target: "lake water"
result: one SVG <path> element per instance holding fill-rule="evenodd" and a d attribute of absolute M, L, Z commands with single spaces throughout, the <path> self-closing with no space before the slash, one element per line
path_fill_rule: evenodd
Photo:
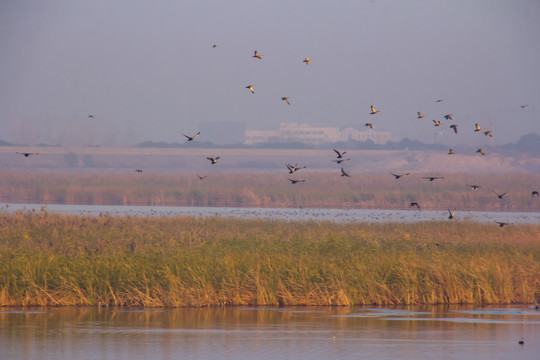
<path fill-rule="evenodd" d="M 299 208 L 245 208 L 223 207 L 183 207 L 161 206 L 126 206 L 84 205 L 0 204 L 0 212 L 14 213 L 18 211 L 45 211 L 53 213 L 84 215 L 96 215 L 105 214 L 125 216 L 182 216 L 211 217 L 215 216 L 252 219 L 254 218 L 297 221 L 314 220 L 326 220 L 338 222 L 410 222 L 448 220 L 448 211 L 418 210 L 378 210 L 356 209 L 321 209 Z M 540 224 L 540 213 L 534 212 L 494 212 L 472 211 L 457 211 L 455 217 L 457 221 L 463 220 L 481 222 L 531 223 Z"/>
<path fill-rule="evenodd" d="M 352 359 L 540 359 L 540 311 L 530 306 L 481 307 L 467 306 L 428 306 L 421 307 L 369 308 L 232 308 L 202 309 L 156 309 L 152 310 L 85 307 L 78 308 L 22 309 L 0 308 L 0 359 L 127 359 L 131 360 L 156 359 Z M 517 344 L 523 337 L 524 345 Z"/>

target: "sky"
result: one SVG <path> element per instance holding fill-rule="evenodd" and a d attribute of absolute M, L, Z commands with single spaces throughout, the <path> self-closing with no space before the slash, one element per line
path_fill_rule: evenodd
<path fill-rule="evenodd" d="M 183 134 L 195 133 L 203 122 L 228 121 L 243 122 L 248 130 L 276 130 L 281 122 L 295 122 L 327 127 L 356 127 L 364 131 L 366 121 L 373 122 L 376 130 L 391 131 L 392 140 L 408 138 L 429 143 L 435 141 L 436 130 L 447 138 L 452 135 L 446 121 L 439 129 L 431 121 L 451 112 L 462 133 L 452 141 L 467 143 L 474 140 L 473 128 L 475 122 L 494 131 L 493 144 L 515 143 L 523 134 L 540 133 L 540 0 L 310 0 L 188 0 L 184 1 L 166 0 L 0 0 L 0 139 L 11 143 L 118 146 L 129 146 L 144 141 L 184 142 Z M 371 104 L 381 111 L 378 115 L 369 115 Z M 252 57 L 255 49 L 264 56 L 260 60 Z M 308 66 L 302 61 L 305 57 L 314 59 Z M 254 84 L 254 95 L 244 86 Z M 290 98 L 290 106 L 280 99 L 285 96 Z M 427 116 L 417 120 L 418 110 Z"/>

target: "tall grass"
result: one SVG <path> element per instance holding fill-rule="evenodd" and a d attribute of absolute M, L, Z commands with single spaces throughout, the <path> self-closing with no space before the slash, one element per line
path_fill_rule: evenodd
<path fill-rule="evenodd" d="M 195 174 L 70 174 L 3 171 L 0 175 L 0 202 L 9 202 L 114 205 L 140 205 L 280 207 L 358 208 L 373 209 L 408 209 L 411 201 L 418 202 L 425 209 L 445 210 L 450 207 L 465 210 L 516 211 L 540 211 L 540 198 L 530 196 L 533 190 L 540 191 L 540 174 L 446 174 L 444 179 L 431 182 L 421 178 L 432 174 L 412 174 L 399 180 L 388 174 L 352 174 L 351 178 L 342 178 L 337 168 L 335 172 L 312 172 L 306 169 L 294 175 L 271 173 L 238 174 L 224 173 L 213 173 L 201 182 Z M 305 183 L 293 185 L 288 181 L 290 177 L 306 179 Z M 474 192 L 466 185 L 485 185 Z M 492 192 L 509 193 L 501 200 Z"/>
<path fill-rule="evenodd" d="M 66 216 L 43 213 L 0 214 L 0 305 L 102 305 L 164 307 L 243 305 L 356 305 L 360 304 L 533 303 L 540 292 L 540 225 L 513 225 L 501 229 L 497 225 L 462 222 L 435 222 L 411 224 L 339 224 L 328 222 L 295 222 L 182 217 L 168 218 Z"/>

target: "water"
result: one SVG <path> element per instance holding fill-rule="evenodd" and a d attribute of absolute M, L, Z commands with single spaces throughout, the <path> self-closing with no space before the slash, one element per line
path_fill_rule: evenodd
<path fill-rule="evenodd" d="M 448 307 L 431 306 L 427 307 L 366 308 L 230 308 L 208 309 L 157 309 L 152 310 L 105 308 L 59 308 L 27 310 L 0 308 L 0 359 L 127 359 L 131 360 L 158 359 L 382 359 L 540 359 L 540 311 L 528 306 L 485 307 L 459 306 Z M 518 342 L 522 337 L 525 343 L 522 347 Z"/>
<path fill-rule="evenodd" d="M 183 207 L 161 206 L 118 206 L 96 205 L 65 205 L 19 204 L 0 204 L 0 212 L 6 212 L 13 213 L 19 211 L 45 211 L 53 213 L 84 215 L 94 215 L 105 214 L 125 216 L 170 216 L 221 217 L 244 218 L 251 219 L 255 218 L 266 219 L 299 221 L 314 220 L 326 220 L 338 222 L 410 222 L 448 220 L 448 211 L 416 210 L 378 210 L 356 209 L 321 209 L 299 208 L 247 208 L 225 207 Z M 529 223 L 536 224 L 540 223 L 540 213 L 532 212 L 503 212 L 457 211 L 454 222 L 463 220 L 481 222 Z"/>

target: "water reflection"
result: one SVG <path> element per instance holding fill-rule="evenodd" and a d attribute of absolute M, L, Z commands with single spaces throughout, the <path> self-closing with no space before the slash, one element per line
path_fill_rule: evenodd
<path fill-rule="evenodd" d="M 326 359 L 330 358 L 349 359 L 366 358 L 389 359 L 448 358 L 463 359 L 532 359 L 540 353 L 540 311 L 524 306 L 495 307 L 491 308 L 426 306 L 422 307 L 377 308 L 255 308 L 183 309 L 164 309 L 152 310 L 105 308 L 0 309 L 0 359 L 232 359 Z M 521 336 L 526 341 L 524 346 L 517 345 Z"/>

